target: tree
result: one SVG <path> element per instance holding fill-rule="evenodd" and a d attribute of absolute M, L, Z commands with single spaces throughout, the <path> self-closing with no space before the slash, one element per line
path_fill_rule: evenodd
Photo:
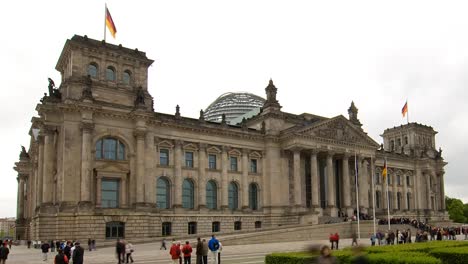
<path fill-rule="evenodd" d="M 466 204 L 464 204 L 464 215 L 468 221 L 468 203 Z"/>
<path fill-rule="evenodd" d="M 446 204 L 449 215 L 449 218 L 454 221 L 460 223 L 465 223 L 467 218 L 466 218 L 464 214 L 464 206 L 463 202 L 459 199 L 454 198 L 446 197 Z"/>

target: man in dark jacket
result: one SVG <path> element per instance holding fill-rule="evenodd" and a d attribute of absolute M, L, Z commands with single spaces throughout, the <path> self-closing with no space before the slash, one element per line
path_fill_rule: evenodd
<path fill-rule="evenodd" d="M 2 243 L 1 247 L 0 248 L 0 262 L 1 264 L 5 264 L 9 253 L 9 249 L 6 244 Z"/>
<path fill-rule="evenodd" d="M 67 256 L 68 260 L 72 259 L 71 258 L 71 245 L 70 247 L 71 242 L 70 241 L 66 241 L 66 244 L 63 250 L 64 255 Z"/>
<path fill-rule="evenodd" d="M 66 255 L 63 254 L 63 250 L 59 248 L 58 248 L 57 252 L 59 253 L 55 256 L 54 263 L 55 264 L 68 264 L 69 262 L 69 260 Z"/>
<path fill-rule="evenodd" d="M 121 264 L 123 262 L 125 262 L 124 255 L 125 257 L 125 244 L 119 239 L 117 239 L 116 248 L 116 254 L 118 259 L 118 263 Z"/>
<path fill-rule="evenodd" d="M 45 240 L 41 246 L 41 248 L 43 255 L 43 261 L 47 261 L 47 257 L 49 250 L 50 246 L 49 245 Z"/>
<path fill-rule="evenodd" d="M 76 242 L 75 245 L 75 250 L 73 252 L 73 258 L 72 256 L 73 262 L 75 264 L 83 264 L 84 254 L 84 249 L 80 246 L 80 242 Z"/>
<path fill-rule="evenodd" d="M 203 257 L 202 259 L 203 253 L 203 244 L 200 237 L 197 238 L 196 253 L 196 264 L 203 264 Z"/>

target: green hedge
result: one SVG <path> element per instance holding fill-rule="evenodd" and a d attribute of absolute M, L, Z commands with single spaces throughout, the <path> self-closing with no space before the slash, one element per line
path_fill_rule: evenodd
<path fill-rule="evenodd" d="M 430 254 L 437 258 L 442 260 L 442 263 L 447 264 L 464 264 L 468 263 L 468 248 L 464 247 L 451 247 L 447 248 L 437 248 L 430 251 Z"/>
<path fill-rule="evenodd" d="M 417 243 L 387 246 L 381 246 L 367 247 L 365 250 L 370 263 L 381 264 L 442 264 L 449 264 L 468 263 L 468 242 L 454 241 L 433 241 L 426 243 Z M 274 253 L 266 256 L 265 263 L 270 264 L 301 264 L 310 263 L 313 256 L 305 252 L 291 252 L 289 253 Z M 353 253 L 350 248 L 337 251 L 332 251 L 332 254 L 339 260 L 340 264 L 345 264 L 352 263 Z"/>

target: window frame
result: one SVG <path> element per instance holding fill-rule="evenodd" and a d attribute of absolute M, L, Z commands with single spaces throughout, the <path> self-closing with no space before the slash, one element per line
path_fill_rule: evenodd
<path fill-rule="evenodd" d="M 172 234 L 172 222 L 162 222 L 161 227 L 161 233 L 163 237 L 167 236 L 171 236 Z"/>
<path fill-rule="evenodd" d="M 211 210 L 215 210 L 218 208 L 218 204 L 217 200 L 218 196 L 217 191 L 217 184 L 215 181 L 211 180 L 209 180 L 206 185 L 206 207 Z M 212 189 L 213 190 L 209 190 L 209 185 Z M 210 193 L 211 191 L 211 195 Z"/>
<path fill-rule="evenodd" d="M 170 156 L 169 158 L 170 153 L 169 149 L 165 148 L 160 148 L 159 151 L 159 165 L 162 166 L 169 166 L 170 162 Z M 166 156 L 164 158 L 162 154 L 163 152 Z M 163 162 L 163 159 L 165 159 L 165 162 Z"/>
<path fill-rule="evenodd" d="M 130 70 L 126 69 L 128 70 L 125 70 L 122 74 L 122 84 L 127 85 L 131 85 L 132 78 L 132 74 Z M 127 79 L 126 80 L 126 76 L 128 76 L 128 79 Z M 128 82 L 126 81 L 128 80 Z"/>
<path fill-rule="evenodd" d="M 92 78 L 96 78 L 95 79 L 99 77 L 99 68 L 97 63 L 93 62 L 89 63 L 86 70 L 87 74 L 88 75 Z M 91 74 L 90 69 L 92 67 L 96 68 L 95 69 L 95 75 Z"/>
<path fill-rule="evenodd" d="M 230 171 L 237 172 L 238 170 L 238 157 L 236 156 L 230 156 Z"/>
<path fill-rule="evenodd" d="M 208 169 L 212 170 L 216 170 L 217 168 L 217 155 L 215 154 L 208 154 Z"/>
<path fill-rule="evenodd" d="M 197 222 L 193 221 L 187 223 L 188 231 L 188 235 L 192 235 L 197 234 Z"/>
<path fill-rule="evenodd" d="M 105 229 L 105 239 L 107 240 L 121 238 L 125 238 L 125 222 L 113 221 L 109 222 L 106 222 Z M 112 234 L 114 230 L 115 227 L 117 235 L 118 236 L 113 236 Z"/>
<path fill-rule="evenodd" d="M 185 167 L 188 168 L 194 168 L 194 152 L 192 151 L 185 151 L 184 158 L 185 156 Z M 187 154 L 191 154 L 189 156 L 191 155 L 191 159 L 187 159 Z"/>
<path fill-rule="evenodd" d="M 112 178 L 103 178 L 101 181 L 100 192 L 101 190 L 101 198 L 100 205 L 101 203 L 101 208 L 119 208 L 120 204 L 119 199 L 120 201 L 120 179 Z M 113 200 L 109 200 L 105 199 L 104 196 L 104 192 L 114 192 L 116 197 L 115 198 L 115 206 L 108 205 L 110 201 L 112 202 Z M 112 182 L 116 183 L 116 190 L 105 190 L 103 186 L 106 182 Z"/>
<path fill-rule="evenodd" d="M 170 183 L 168 179 L 164 177 L 159 177 L 156 182 L 156 202 L 157 208 L 162 209 L 170 209 L 171 205 L 170 207 Z M 163 189 L 161 188 L 160 187 L 160 182 L 164 182 L 166 184 L 165 189 L 164 188 L 165 194 L 163 195 L 158 192 Z M 160 201 L 159 197 L 164 197 L 164 200 L 166 201 Z M 166 206 L 162 207 L 159 205 L 164 203 L 165 205 Z"/>
<path fill-rule="evenodd" d="M 251 158 L 250 161 L 250 172 L 253 173 L 258 173 L 258 159 Z"/>
<path fill-rule="evenodd" d="M 113 137 L 101 137 L 96 141 L 95 146 L 95 155 L 94 155 L 96 160 L 126 160 L 126 146 L 122 141 L 117 138 Z M 110 150 L 106 149 L 107 145 L 106 145 L 108 141 L 115 141 L 115 148 Z M 114 158 L 108 156 L 109 153 L 113 153 L 114 157 Z"/>
<path fill-rule="evenodd" d="M 213 222 L 212 223 L 212 233 L 216 233 L 221 231 L 221 223 L 219 221 L 215 221 Z"/>
<path fill-rule="evenodd" d="M 238 185 L 234 182 L 230 182 L 228 188 L 228 208 L 231 210 L 238 210 L 239 208 L 239 190 Z M 230 189 L 233 188 L 235 189 Z"/>
<path fill-rule="evenodd" d="M 187 209 L 194 209 L 195 203 L 195 185 L 193 181 L 189 179 L 184 179 L 184 180 L 181 187 L 182 189 L 182 208 Z M 190 188 L 188 189 L 185 183 L 188 183 Z M 188 195 L 187 193 L 188 190 Z"/>
<path fill-rule="evenodd" d="M 234 224 L 234 229 L 235 231 L 239 231 L 242 230 L 242 221 L 235 221 Z"/>
<path fill-rule="evenodd" d="M 109 67 L 106 67 L 105 74 L 105 80 L 108 81 L 115 82 L 116 80 L 117 71 L 116 71 L 115 67 L 111 66 L 107 66 Z M 112 77 L 110 80 L 109 76 L 110 78 L 110 72 L 112 72 Z"/>
<path fill-rule="evenodd" d="M 254 211 L 258 210 L 259 208 L 259 188 L 257 184 L 255 183 L 251 183 L 248 188 L 249 204 L 249 208 Z M 253 187 L 255 188 L 255 192 L 253 192 Z"/>

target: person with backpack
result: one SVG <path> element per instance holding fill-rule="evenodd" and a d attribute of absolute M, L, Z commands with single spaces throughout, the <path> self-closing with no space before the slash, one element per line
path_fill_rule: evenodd
<path fill-rule="evenodd" d="M 179 258 L 181 253 L 179 244 L 178 246 L 175 241 L 173 241 L 169 253 L 171 255 L 172 263 L 174 264 L 178 264 L 179 262 Z"/>
<path fill-rule="evenodd" d="M 9 252 L 10 252 L 8 247 L 7 247 L 6 243 L 1 243 L 0 252 L 0 264 L 5 264 L 8 257 Z"/>
<path fill-rule="evenodd" d="M 212 235 L 212 237 L 208 243 L 208 247 L 212 255 L 213 262 L 211 263 L 215 264 L 218 264 L 218 258 L 219 242 L 216 238 L 215 235 Z"/>
<path fill-rule="evenodd" d="M 55 256 L 54 263 L 55 264 L 68 264 L 69 262 L 69 261 L 68 257 L 64 254 L 62 249 L 60 248 L 58 248 L 57 252 L 59 253 Z"/>
<path fill-rule="evenodd" d="M 184 264 L 191 264 L 191 255 L 192 251 L 193 251 L 191 246 L 189 242 L 190 241 L 186 241 L 184 246 L 182 247 L 182 251 L 184 258 Z"/>

